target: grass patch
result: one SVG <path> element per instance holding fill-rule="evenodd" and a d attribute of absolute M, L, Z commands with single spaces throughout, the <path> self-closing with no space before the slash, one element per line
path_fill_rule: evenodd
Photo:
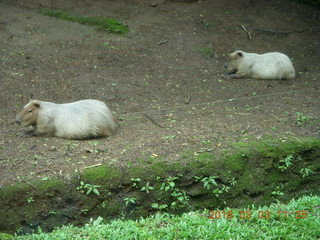
<path fill-rule="evenodd" d="M 199 47 L 195 48 L 202 56 L 208 59 L 210 59 L 214 57 L 214 49 L 210 47 Z"/>
<path fill-rule="evenodd" d="M 126 34 L 128 32 L 128 28 L 129 27 L 124 24 L 113 18 L 97 17 L 89 17 L 73 15 L 70 14 L 65 11 L 61 10 L 39 9 L 38 13 L 49 16 L 58 18 L 64 20 L 74 22 L 76 22 L 84 25 L 95 26 L 99 29 L 109 32 L 114 33 Z"/>
<path fill-rule="evenodd" d="M 217 219 L 217 210 L 210 212 L 194 212 L 186 213 L 180 216 L 165 214 L 157 214 L 147 218 L 142 218 L 136 221 L 130 220 L 114 220 L 105 224 L 103 218 L 92 220 L 82 228 L 75 227 L 70 225 L 59 228 L 50 233 L 43 233 L 41 230 L 36 234 L 21 236 L 17 236 L 16 239 L 21 240 L 44 240 L 48 239 L 52 240 L 75 239 L 137 239 L 319 239 L 320 235 L 320 222 L 319 213 L 320 197 L 316 196 L 305 196 L 295 200 L 293 200 L 286 205 L 279 203 L 268 206 L 258 207 L 253 206 L 247 209 L 225 209 L 224 213 L 233 213 L 228 215 L 222 215 Z M 209 216 L 216 218 L 209 220 Z"/>

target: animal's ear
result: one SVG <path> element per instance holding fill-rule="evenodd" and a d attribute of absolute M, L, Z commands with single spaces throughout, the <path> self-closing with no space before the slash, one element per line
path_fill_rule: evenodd
<path fill-rule="evenodd" d="M 37 108 L 40 108 L 40 104 L 38 103 L 34 103 L 33 106 Z"/>
<path fill-rule="evenodd" d="M 237 56 L 242 57 L 243 56 L 242 52 L 238 52 L 237 55 Z"/>

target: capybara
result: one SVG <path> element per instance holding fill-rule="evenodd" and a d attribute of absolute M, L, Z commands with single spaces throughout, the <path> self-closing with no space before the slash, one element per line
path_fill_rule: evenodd
<path fill-rule="evenodd" d="M 243 78 L 266 79 L 291 79 L 295 77 L 295 71 L 292 63 L 288 56 L 282 53 L 278 52 L 272 52 L 263 54 L 249 53 L 240 50 L 236 50 L 229 55 L 229 62 L 224 64 L 226 72 L 223 78 Z"/>
<path fill-rule="evenodd" d="M 104 102 L 96 100 L 89 99 L 68 103 L 60 104 L 36 100 L 31 101 L 23 107 L 22 111 L 16 116 L 16 122 L 24 127 L 33 126 L 33 130 L 24 132 L 21 136 L 26 136 L 30 135 L 37 136 L 54 136 L 69 139 L 81 139 L 101 137 L 105 137 L 111 135 L 115 129 L 115 124 L 111 112 Z"/>

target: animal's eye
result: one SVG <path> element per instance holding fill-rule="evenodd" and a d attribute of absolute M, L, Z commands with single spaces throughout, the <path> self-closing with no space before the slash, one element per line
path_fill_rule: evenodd
<path fill-rule="evenodd" d="M 27 113 L 31 113 L 33 110 L 33 109 L 31 109 L 27 111 L 29 112 Z"/>

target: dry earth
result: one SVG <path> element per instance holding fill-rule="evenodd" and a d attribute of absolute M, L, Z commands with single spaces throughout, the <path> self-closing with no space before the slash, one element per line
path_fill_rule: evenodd
<path fill-rule="evenodd" d="M 32 0 L 27 1 L 1 0 L 0 5 L 0 154 L 0 186 L 31 179 L 59 176 L 67 179 L 75 172 L 89 166 L 111 162 L 121 166 L 139 163 L 138 159 L 161 156 L 166 161 L 177 161 L 182 151 L 218 151 L 230 142 L 246 141 L 270 136 L 285 139 L 289 137 L 320 136 L 319 62 L 320 58 L 320 10 L 306 5 L 299 5 L 298 1 L 205 0 L 193 3 L 175 2 L 159 0 L 118 0 L 72 0 L 68 1 Z M 40 137 L 22 138 L 15 135 L 23 129 L 13 123 L 15 115 L 31 98 L 61 103 L 88 98 L 95 98 L 106 102 L 118 120 L 118 131 L 112 138 L 78 141 Z M 288 81 L 244 79 L 225 80 L 221 77 L 226 54 L 235 48 L 258 53 L 273 51 L 284 52 L 292 58 L 297 74 L 295 79 Z M 92 27 L 37 14 L 36 10 L 43 7 L 54 9 L 66 9 L 71 13 L 86 16 L 98 16 L 113 17 L 128 25 L 130 30 L 128 36 L 121 36 L 96 30 Z M 301 126 L 296 125 L 297 112 L 313 118 Z M 241 24 L 251 33 L 251 40 Z"/>

